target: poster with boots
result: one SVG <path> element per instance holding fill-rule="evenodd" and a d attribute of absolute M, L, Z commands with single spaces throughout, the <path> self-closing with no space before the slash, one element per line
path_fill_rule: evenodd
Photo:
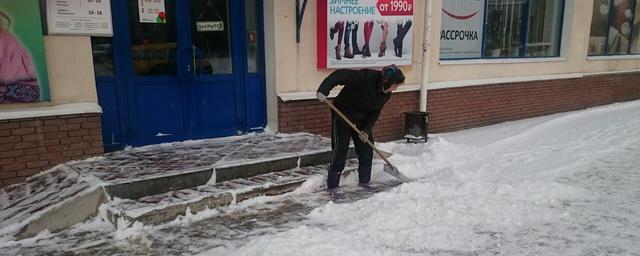
<path fill-rule="evenodd" d="M 391 64 L 402 65 L 410 65 L 412 60 L 414 5 L 414 0 L 318 0 L 318 23 L 318 44 L 317 55 L 318 59 L 317 68 L 354 68 L 387 66 Z"/>

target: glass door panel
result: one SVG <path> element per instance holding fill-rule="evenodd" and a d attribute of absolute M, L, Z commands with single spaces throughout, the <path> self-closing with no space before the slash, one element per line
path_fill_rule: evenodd
<path fill-rule="evenodd" d="M 164 1 L 165 7 L 165 12 L 158 15 L 164 17 L 155 21 L 141 20 L 140 13 L 146 11 L 140 9 L 139 0 L 129 0 L 129 6 L 131 50 L 133 74 L 140 76 L 162 76 L 177 75 L 178 53 L 178 49 L 177 24 L 175 8 L 175 2 L 171 0 Z"/>
<path fill-rule="evenodd" d="M 261 38 L 259 37 L 260 33 L 258 31 L 258 23 L 257 19 L 262 16 L 258 14 L 257 0 L 245 0 L 245 11 L 247 43 L 247 56 L 248 66 L 247 68 L 249 73 L 256 73 L 263 69 L 261 66 L 262 61 L 259 47 Z"/>
<path fill-rule="evenodd" d="M 229 0 L 191 0 L 191 19 L 193 48 L 192 50 L 193 59 L 193 63 L 196 68 L 195 73 L 204 75 L 219 74 L 229 74 L 233 73 L 233 69 L 229 15 Z"/>

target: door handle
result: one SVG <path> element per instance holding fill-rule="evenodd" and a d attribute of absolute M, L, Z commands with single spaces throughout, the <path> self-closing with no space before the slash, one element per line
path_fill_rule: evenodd
<path fill-rule="evenodd" d="M 198 69 L 193 71 L 194 76 L 193 77 L 194 80 L 198 80 L 202 78 L 204 71 L 204 63 L 203 59 L 202 52 L 198 47 L 194 46 L 192 46 L 193 59 L 194 65 L 199 68 Z"/>

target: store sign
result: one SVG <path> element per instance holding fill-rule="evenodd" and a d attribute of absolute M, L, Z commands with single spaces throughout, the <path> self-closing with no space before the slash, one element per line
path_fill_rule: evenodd
<path fill-rule="evenodd" d="M 166 23 L 167 21 L 165 6 L 165 0 L 138 0 L 139 14 L 139 21 L 142 23 Z"/>
<path fill-rule="evenodd" d="M 11 103 L 26 103 L 50 100 L 48 81 L 48 77 L 43 40 L 43 35 L 40 11 L 40 4 L 38 0 L 0 0 L 0 104 Z"/>
<path fill-rule="evenodd" d="M 200 32 L 206 32 L 219 31 L 223 31 L 225 30 L 223 21 L 198 21 L 197 23 L 196 21 L 197 31 Z"/>
<path fill-rule="evenodd" d="M 442 16 L 442 29 L 440 35 L 440 59 L 446 59 L 475 58 L 480 58 L 482 53 L 483 18 L 485 9 L 483 0 L 449 0 L 443 1 Z"/>
<path fill-rule="evenodd" d="M 324 68 L 380 67 L 392 64 L 401 65 L 408 65 L 412 64 L 414 5 L 414 0 L 318 0 L 317 55 L 317 68 Z"/>
<path fill-rule="evenodd" d="M 113 36 L 110 0 L 47 0 L 47 21 L 49 34 L 72 35 Z"/>

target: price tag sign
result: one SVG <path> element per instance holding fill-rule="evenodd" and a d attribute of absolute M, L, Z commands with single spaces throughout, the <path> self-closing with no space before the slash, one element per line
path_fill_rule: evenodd
<path fill-rule="evenodd" d="M 110 0 L 47 0 L 47 21 L 49 34 L 66 35 L 110 36 L 113 36 L 112 20 L 111 13 Z"/>

